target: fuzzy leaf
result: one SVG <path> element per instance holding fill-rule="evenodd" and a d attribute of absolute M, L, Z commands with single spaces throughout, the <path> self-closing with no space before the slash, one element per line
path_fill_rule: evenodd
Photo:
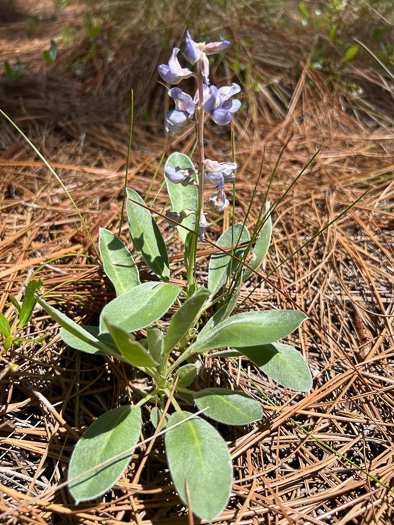
<path fill-rule="evenodd" d="M 168 256 L 164 241 L 159 229 L 149 210 L 136 203 L 145 204 L 138 193 L 128 187 L 127 192 L 127 212 L 129 224 L 129 228 L 135 249 L 146 263 L 156 275 L 164 281 L 168 281 L 170 276 Z"/>
<path fill-rule="evenodd" d="M 197 373 L 197 369 L 196 365 L 192 363 L 188 363 L 178 369 L 175 375 L 179 378 L 177 385 L 179 387 L 186 388 L 191 385 L 195 378 Z"/>
<path fill-rule="evenodd" d="M 237 348 L 260 345 L 270 343 L 287 336 L 295 330 L 307 317 L 303 312 L 288 310 L 279 310 L 277 311 L 262 311 L 242 313 L 231 317 L 221 322 L 209 331 L 205 332 L 202 337 L 199 337 L 193 346 L 193 353 L 201 352 L 205 352 L 209 350 L 229 346 Z"/>
<path fill-rule="evenodd" d="M 127 467 L 133 452 L 128 450 L 136 445 L 141 431 L 141 413 L 140 408 L 134 408 L 130 406 L 123 406 L 106 413 L 99 417 L 87 430 L 77 444 L 71 458 L 68 475 L 69 480 L 97 466 L 97 469 L 71 483 L 69 487 L 71 494 L 77 503 L 94 499 L 104 494 L 117 482 Z M 119 454 L 123 455 L 101 467 L 99 465 Z"/>
<path fill-rule="evenodd" d="M 156 282 L 148 282 L 138 286 L 116 298 L 105 306 L 102 311 L 100 317 L 100 328 L 101 332 L 108 331 L 105 324 L 104 317 L 114 324 L 129 332 L 135 331 L 148 326 L 163 316 L 171 306 L 180 292 L 180 288 L 172 284 Z"/>
<path fill-rule="evenodd" d="M 225 283 L 230 274 L 235 270 L 239 263 L 234 259 L 228 255 L 226 255 L 222 252 L 219 252 L 212 255 L 209 264 L 208 287 L 213 297 Z M 226 230 L 218 239 L 217 246 L 227 249 L 228 252 L 233 253 L 236 257 L 240 258 L 247 247 L 232 249 L 228 247 L 239 245 L 249 241 L 250 237 L 249 233 L 245 226 L 241 223 L 237 223 Z"/>
<path fill-rule="evenodd" d="M 232 467 L 230 455 L 225 442 L 218 432 L 210 424 L 198 417 L 196 417 L 167 432 L 165 438 L 166 451 L 171 475 L 176 489 L 182 501 L 187 504 L 186 491 L 185 487 L 186 481 L 192 510 L 198 517 L 207 520 L 211 520 L 221 513 L 227 504 L 230 494 L 232 483 Z M 185 419 L 191 415 L 189 412 L 178 412 L 171 415 L 167 424 L 167 428 Z"/>
<path fill-rule="evenodd" d="M 256 401 L 243 393 L 231 390 L 220 388 L 208 388 L 202 390 L 195 394 L 194 399 L 199 410 L 209 407 L 203 415 L 222 423 L 229 425 L 245 425 L 261 419 L 263 415 L 263 411 L 261 405 Z"/>
<path fill-rule="evenodd" d="M 160 329 L 156 328 L 147 328 L 147 339 L 149 351 L 155 361 L 160 365 L 164 364 L 165 355 L 163 350 L 164 342 L 163 335 Z"/>
<path fill-rule="evenodd" d="M 168 193 L 171 201 L 172 212 L 180 212 L 183 210 L 197 211 L 198 205 L 198 187 L 190 185 L 186 186 L 182 186 L 182 184 L 173 184 L 166 176 L 165 179 Z M 190 168 L 195 170 L 193 163 L 188 156 L 182 153 L 176 152 L 171 155 L 168 159 L 165 167 L 171 166 L 186 169 Z M 189 216 L 182 221 L 182 224 L 190 229 L 194 230 L 195 228 L 196 215 L 193 214 Z M 188 231 L 181 227 L 177 227 L 179 235 L 183 243 L 185 243 Z M 194 180 L 197 180 L 197 176 L 193 175 Z"/>
<path fill-rule="evenodd" d="M 139 343 L 132 338 L 129 333 L 118 326 L 112 324 L 105 318 L 108 329 L 120 352 L 127 362 L 138 368 L 151 367 L 156 367 L 158 364 L 147 350 Z"/>
<path fill-rule="evenodd" d="M 186 300 L 176 313 L 172 317 L 171 322 L 166 334 L 164 342 L 164 352 L 168 355 L 175 346 L 179 343 L 196 321 L 196 317 L 200 312 L 203 305 L 206 300 L 210 296 L 210 292 L 204 288 L 200 288 L 193 296 Z"/>
<path fill-rule="evenodd" d="M 120 239 L 110 231 L 100 227 L 99 249 L 103 262 L 104 271 L 111 281 L 115 289 L 117 296 L 127 292 L 140 284 L 138 269 L 129 251 L 121 239 Z"/>
<path fill-rule="evenodd" d="M 37 295 L 36 300 L 41 306 L 59 325 L 76 338 L 98 350 L 98 352 L 87 352 L 90 353 L 101 353 L 108 354 L 108 348 L 99 341 L 92 335 L 89 332 L 62 313 L 51 306 L 43 299 Z M 87 350 L 82 350 L 86 352 Z"/>
<path fill-rule="evenodd" d="M 247 356 L 253 362 L 267 375 L 280 384 L 294 390 L 299 391 L 306 392 L 310 390 L 312 386 L 312 377 L 307 364 L 302 355 L 290 345 L 279 343 L 273 343 L 265 345 L 239 349 L 240 353 Z"/>
<path fill-rule="evenodd" d="M 115 355 L 120 354 L 110 334 L 99 335 L 99 328 L 94 326 L 80 326 L 94 338 L 95 342 L 99 345 L 101 344 L 103 349 L 101 350 L 98 349 L 90 343 L 85 342 L 62 327 L 60 330 L 60 335 L 63 341 L 72 348 L 87 353 L 92 354 L 109 355 L 107 354 Z"/>
<path fill-rule="evenodd" d="M 163 412 L 162 410 L 157 407 L 154 407 L 151 412 L 150 417 L 150 419 L 155 429 L 156 429 L 161 419 Z M 165 429 L 166 428 L 169 417 L 169 416 L 167 413 L 160 428 L 160 431 Z"/>

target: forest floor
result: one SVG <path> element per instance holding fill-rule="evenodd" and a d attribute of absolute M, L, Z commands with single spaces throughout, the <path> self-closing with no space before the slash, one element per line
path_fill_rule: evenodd
<path fill-rule="evenodd" d="M 342 48 L 309 27 L 296 31 L 297 3 L 289 2 L 291 29 L 277 28 L 272 11 L 263 15 L 254 9 L 259 3 L 228 3 L 230 12 L 218 13 L 214 3 L 198 3 L 209 11 L 205 28 L 195 2 L 144 3 L 98 2 L 94 9 L 79 1 L 4 1 L 0 9 L 0 65 L 6 60 L 11 67 L 0 76 L 0 107 L 46 158 L 74 199 L 96 244 L 100 227 L 119 230 L 129 137 L 130 89 L 134 97 L 134 117 L 128 185 L 145 196 L 162 157 L 178 150 L 190 154 L 195 141 L 192 131 L 178 138 L 165 134 L 163 120 L 169 104 L 163 86 L 158 82 L 157 65 L 167 62 L 172 47 L 183 42 L 186 20 L 190 21 L 192 33 L 216 38 L 222 28 L 233 45 L 212 67 L 212 74 L 222 86 L 234 81 L 243 86 L 242 106 L 233 123 L 237 164 L 235 218 L 243 221 L 255 190 L 255 200 L 246 225 L 253 231 L 274 166 L 281 157 L 269 190 L 270 203 L 279 203 L 273 216 L 273 240 L 262 270 L 268 281 L 251 280 L 241 291 L 242 309 L 294 309 L 293 301 L 311 317 L 290 339 L 307 360 L 313 375 L 313 390 L 302 395 L 277 385 L 246 359 L 205 359 L 207 386 L 229 386 L 253 392 L 264 408 L 265 419 L 248 427 L 222 430 L 234 463 L 234 481 L 229 506 L 213 523 L 250 524 L 392 524 L 394 491 L 394 359 L 393 299 L 394 279 L 394 77 L 389 68 L 358 44 L 358 56 L 344 61 Z M 52 300 L 78 322 L 92 324 L 114 294 L 80 225 L 79 217 L 57 179 L 15 128 L 1 116 L 0 135 L 0 311 L 10 320 L 12 333 L 35 339 L 45 336 L 42 342 L 22 342 L 3 351 L 0 387 L 0 519 L 1 523 L 179 524 L 191 522 L 174 491 L 166 465 L 162 442 L 158 439 L 141 475 L 134 474 L 145 453 L 143 448 L 136 450 L 130 467 L 108 495 L 94 502 L 75 505 L 66 488 L 55 490 L 65 481 L 71 450 L 88 425 L 103 412 L 133 399 L 135 371 L 110 359 L 78 353 L 61 342 L 56 323 L 38 309 L 27 326 L 19 332 L 10 294 L 21 302 L 26 281 L 37 270 L 46 291 L 53 290 Z M 185 284 L 181 244 L 174 230 L 159 217 L 158 224 L 168 245 L 173 284 Z M 231 157 L 230 131 L 207 123 L 206 156 L 223 162 Z M 150 190 L 148 204 L 161 212 L 168 202 L 161 168 Z M 206 237 L 213 242 L 232 222 L 231 210 L 215 220 Z M 201 242 L 198 254 L 202 279 L 206 279 L 206 258 L 213 249 Z M 52 65 L 42 55 L 54 40 L 58 53 Z M 151 430 L 148 417 L 141 433 L 146 437 Z M 121 237 L 130 244 L 125 220 Z M 293 186 L 295 179 L 314 156 L 313 161 Z M 347 30 L 363 35 L 356 23 Z"/>

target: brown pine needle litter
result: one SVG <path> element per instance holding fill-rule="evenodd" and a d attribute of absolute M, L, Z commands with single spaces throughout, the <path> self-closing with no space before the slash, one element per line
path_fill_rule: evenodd
<path fill-rule="evenodd" d="M 194 1 L 168 3 L 166 12 L 157 0 L 144 7 L 143 2 L 95 2 L 37 2 L 17 0 L 0 8 L 0 64 L 7 60 L 15 71 L 18 58 L 24 72 L 20 78 L 0 77 L 0 108 L 19 126 L 56 171 L 76 203 L 96 244 L 100 226 L 118 231 L 128 144 L 130 88 L 136 93 L 129 184 L 144 197 L 163 154 L 177 150 L 190 154 L 194 142 L 189 134 L 177 139 L 164 135 L 162 100 L 165 94 L 156 72 L 166 53 L 163 45 L 181 40 L 189 19 L 195 34 L 215 35 L 222 29 L 242 51 L 232 51 L 211 67 L 221 85 L 234 80 L 245 86 L 242 108 L 234 123 L 237 170 L 235 212 L 237 221 L 245 217 L 262 164 L 262 174 L 246 226 L 253 230 L 270 177 L 284 144 L 284 151 L 269 192 L 269 199 L 274 205 L 317 151 L 315 160 L 285 196 L 273 213 L 273 241 L 262 273 L 269 281 L 251 278 L 241 290 L 242 310 L 293 308 L 290 298 L 314 320 L 304 324 L 292 340 L 308 361 L 314 377 L 312 392 L 303 395 L 278 386 L 246 359 L 205 359 L 206 386 L 222 386 L 246 391 L 263 404 L 264 420 L 246 428 L 218 428 L 230 447 L 235 477 L 229 507 L 213 522 L 227 524 L 324 524 L 385 525 L 393 522 L 394 480 L 394 325 L 394 121 L 393 78 L 368 52 L 346 64 L 337 57 L 336 68 L 312 67 L 318 40 L 312 28 L 278 30 L 271 6 L 262 15 L 256 2 L 229 2 L 221 11 L 213 1 L 198 4 L 209 21 L 203 23 Z M 61 342 L 56 324 L 38 308 L 20 336 L 46 340 L 13 346 L 1 356 L 18 367 L 13 373 L 5 361 L 0 364 L 0 522 L 9 524 L 52 523 L 109 524 L 184 524 L 192 522 L 175 494 L 165 462 L 162 439 L 156 439 L 146 461 L 146 445 L 136 449 L 127 472 L 104 498 L 76 506 L 63 485 L 72 448 L 90 423 L 107 410 L 135 400 L 140 377 L 130 366 L 113 359 L 78 353 Z M 59 183 L 12 126 L 1 117 L 0 136 L 0 309 L 11 322 L 12 333 L 18 333 L 9 294 L 22 301 L 25 280 L 38 269 L 46 291 L 53 290 L 53 302 L 80 323 L 95 324 L 103 306 L 115 296 L 76 212 Z M 173 284 L 186 284 L 181 247 L 174 229 L 157 215 L 170 255 Z M 207 125 L 207 156 L 223 162 L 231 135 Z M 146 203 L 162 214 L 168 203 L 160 168 Z M 357 25 L 348 8 L 343 17 L 351 34 L 362 42 L 367 24 Z M 381 3 L 365 19 L 392 28 Z M 208 239 L 214 242 L 232 219 L 228 213 L 208 231 Z M 58 45 L 58 58 L 48 66 L 42 56 L 53 38 Z M 278 2 L 278 12 L 298 17 L 298 2 Z M 198 254 L 201 276 L 206 276 L 206 257 L 213 249 L 207 243 Z M 87 14 L 100 28 L 99 37 L 86 38 Z M 151 433 L 147 409 L 141 442 Z M 126 220 L 121 235 L 129 243 Z M 332 42 L 330 51 L 335 57 L 338 50 Z"/>

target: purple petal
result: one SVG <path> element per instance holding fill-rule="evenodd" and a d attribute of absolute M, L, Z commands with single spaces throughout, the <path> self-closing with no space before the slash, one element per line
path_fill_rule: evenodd
<path fill-rule="evenodd" d="M 169 166 L 164 169 L 164 173 L 167 178 L 173 183 L 177 184 L 182 182 L 185 178 L 185 174 L 180 171 L 180 169 L 172 166 Z"/>
<path fill-rule="evenodd" d="M 241 106 L 241 101 L 237 99 L 233 100 L 228 100 L 222 104 L 222 108 L 231 113 L 235 113 Z"/>
<path fill-rule="evenodd" d="M 199 57 L 200 53 L 200 51 L 196 43 L 192 39 L 190 34 L 188 30 L 186 33 L 186 44 L 184 53 L 186 58 L 191 64 L 195 64 L 197 61 Z"/>
<path fill-rule="evenodd" d="M 180 82 L 181 78 L 179 78 L 171 72 L 168 66 L 163 64 L 158 67 L 158 71 L 162 79 L 166 82 L 170 84 L 176 84 Z"/>
<path fill-rule="evenodd" d="M 206 176 L 207 180 L 211 183 L 218 189 L 223 190 L 224 186 L 224 178 L 222 173 L 218 171 L 216 172 L 207 172 Z"/>
<path fill-rule="evenodd" d="M 211 112 L 211 116 L 215 123 L 222 126 L 229 124 L 232 120 L 232 116 L 230 112 L 219 108 L 220 109 L 216 109 Z"/>
<path fill-rule="evenodd" d="M 214 54 L 219 52 L 225 49 L 230 45 L 229 41 L 224 40 L 224 41 L 210 43 L 204 46 L 204 52 L 208 55 Z"/>
<path fill-rule="evenodd" d="M 182 68 L 177 58 L 179 52 L 179 48 L 174 48 L 170 59 L 168 65 L 170 72 L 179 80 L 171 83 L 179 83 L 182 79 L 187 78 L 195 74 L 187 68 Z"/>
<path fill-rule="evenodd" d="M 210 91 L 209 95 L 207 97 L 205 101 L 204 99 L 204 111 L 208 113 L 210 113 L 217 107 L 220 102 L 220 101 L 217 96 L 217 94 L 218 90 L 217 90 L 216 86 L 212 85 L 209 89 Z"/>
<path fill-rule="evenodd" d="M 234 83 L 233 82 L 232 86 L 224 86 L 220 88 L 219 87 L 218 93 L 223 99 L 225 101 L 241 91 L 241 90 L 240 86 Z"/>
<path fill-rule="evenodd" d="M 188 122 L 190 118 L 189 114 L 185 112 L 176 110 L 172 110 L 167 113 L 165 121 L 166 121 L 166 132 L 171 131 L 169 132 L 176 133 L 182 131 L 188 127 Z"/>
<path fill-rule="evenodd" d="M 189 113 L 191 115 L 193 115 L 195 111 L 195 106 L 192 97 L 186 93 L 185 93 L 179 88 L 173 88 L 168 91 L 168 95 L 175 101 L 176 107 L 177 110 Z"/>

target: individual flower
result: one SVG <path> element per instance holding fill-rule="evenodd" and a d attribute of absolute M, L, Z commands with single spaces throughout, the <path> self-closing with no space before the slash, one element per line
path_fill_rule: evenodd
<path fill-rule="evenodd" d="M 232 86 L 224 86 L 218 89 L 212 85 L 209 89 L 209 94 L 204 92 L 204 111 L 210 114 L 215 123 L 219 125 L 226 125 L 230 123 L 232 119 L 232 115 L 240 108 L 241 104 L 240 100 L 237 99 L 233 100 L 228 100 L 233 96 L 241 91 L 241 87 L 233 82 Z"/>
<path fill-rule="evenodd" d="M 225 41 L 215 42 L 207 44 L 204 42 L 196 43 L 192 38 L 188 30 L 186 36 L 186 45 L 184 54 L 186 58 L 191 64 L 194 64 L 201 60 L 202 66 L 202 71 L 204 78 L 204 82 L 207 86 L 209 83 L 209 61 L 206 55 L 211 55 L 219 52 L 225 49 L 230 45 L 230 41 Z"/>
<path fill-rule="evenodd" d="M 168 211 L 166 212 L 166 216 L 170 225 L 174 226 L 174 223 L 171 221 L 176 221 L 177 223 L 181 223 L 184 219 L 191 215 L 197 213 L 194 211 L 185 209 L 180 212 Z"/>
<path fill-rule="evenodd" d="M 185 93 L 179 88 L 173 88 L 168 91 L 168 95 L 174 100 L 176 109 L 168 112 L 166 116 L 166 130 L 176 134 L 183 133 L 188 127 L 192 125 L 191 121 L 195 111 L 195 105 L 191 96 Z"/>
<path fill-rule="evenodd" d="M 177 56 L 179 52 L 179 48 L 174 48 L 170 59 L 168 65 L 163 64 L 158 67 L 158 71 L 162 79 L 167 82 L 171 84 L 178 84 L 182 80 L 189 77 L 194 76 L 193 72 L 186 68 L 182 68 L 178 60 Z"/>
<path fill-rule="evenodd" d="M 221 213 L 227 208 L 229 204 L 229 200 L 226 197 L 224 190 L 219 190 L 215 192 L 213 192 L 208 201 L 207 205 L 214 211 Z"/>
<path fill-rule="evenodd" d="M 199 226 L 199 236 L 202 241 L 205 239 L 206 229 L 213 223 L 208 223 L 207 221 L 204 213 L 202 213 L 200 217 Z"/>
<path fill-rule="evenodd" d="M 192 176 L 196 173 L 191 168 L 185 169 L 178 167 L 169 166 L 164 168 L 164 174 L 172 183 L 177 184 L 182 184 L 183 186 L 192 185 L 198 185 L 195 181 Z"/>
<path fill-rule="evenodd" d="M 224 182 L 231 182 L 235 180 L 234 170 L 238 168 L 236 163 L 225 162 L 219 163 L 219 162 L 206 159 L 204 162 L 206 179 L 210 182 L 215 185 L 215 188 L 219 190 L 224 190 Z"/>

